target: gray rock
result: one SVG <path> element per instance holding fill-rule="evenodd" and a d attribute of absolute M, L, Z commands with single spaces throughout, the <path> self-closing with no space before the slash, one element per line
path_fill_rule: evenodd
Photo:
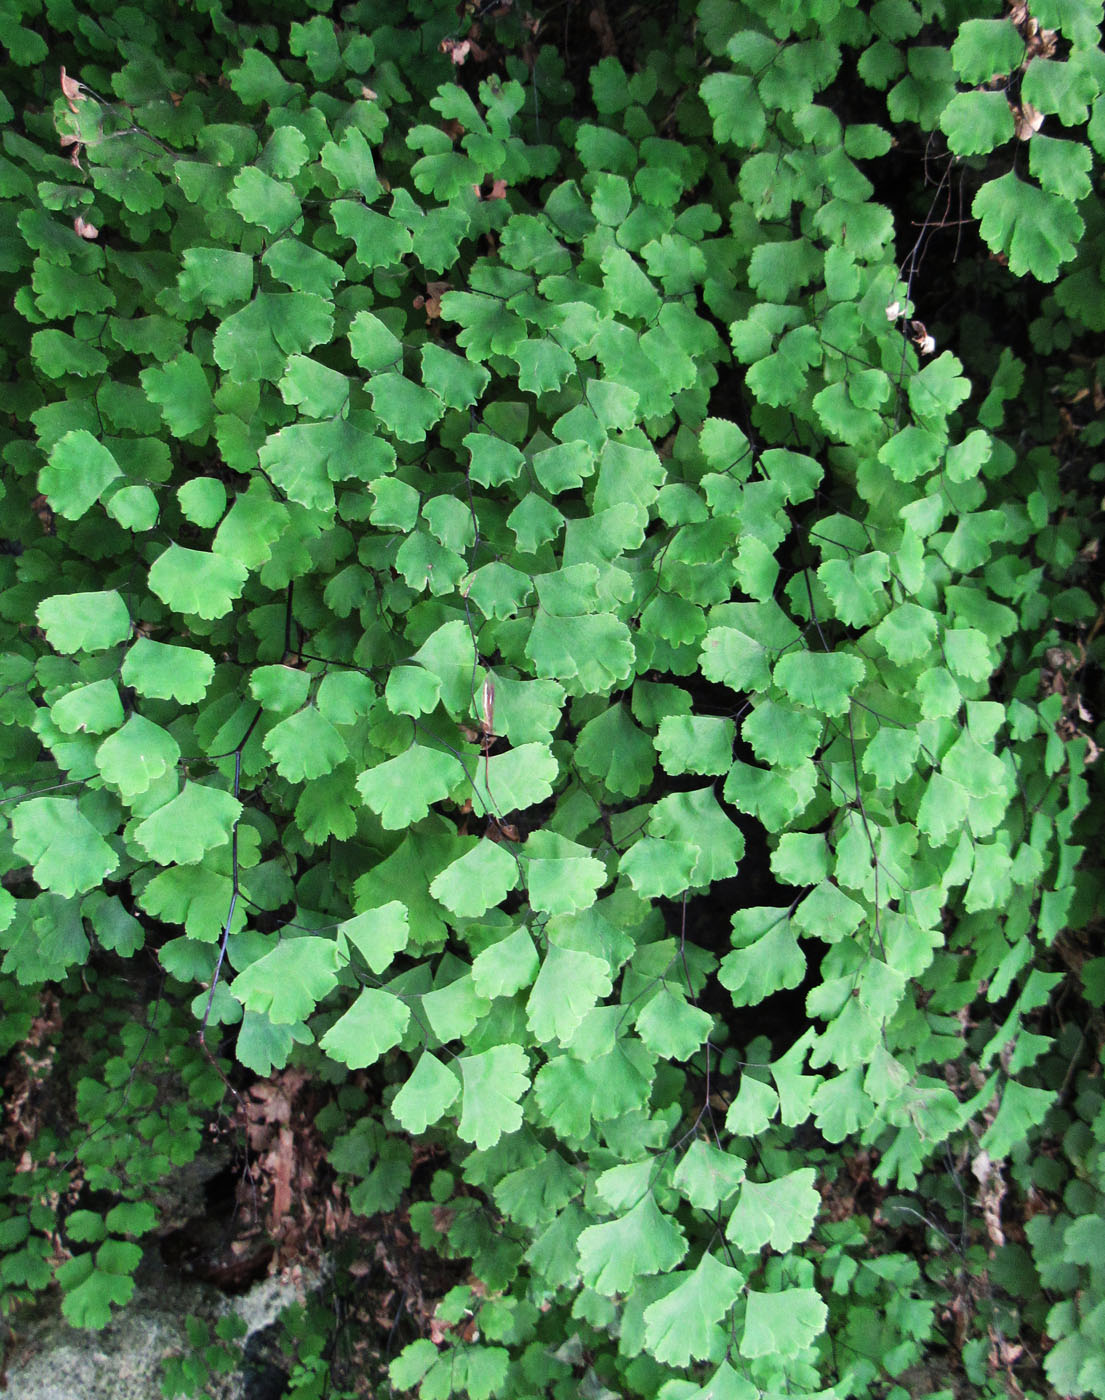
<path fill-rule="evenodd" d="M 162 1400 L 161 1381 L 165 1359 L 190 1351 L 184 1323 L 190 1314 L 212 1325 L 229 1312 L 238 1314 L 248 1328 L 240 1343 L 245 1354 L 240 1370 L 227 1376 L 213 1377 L 203 1394 L 211 1400 L 275 1400 L 283 1391 L 280 1374 L 270 1361 L 246 1359 L 259 1350 L 249 1344 L 274 1324 L 282 1309 L 317 1289 L 322 1280 L 316 1275 L 292 1280 L 265 1278 L 241 1296 L 228 1298 L 210 1285 L 173 1276 L 162 1264 L 155 1248 L 151 1248 L 136 1275 L 136 1290 L 131 1302 L 99 1333 L 72 1328 L 60 1314 L 60 1299 L 55 1293 L 13 1320 L 15 1336 L 7 1352 L 7 1395 L 16 1400 Z"/>

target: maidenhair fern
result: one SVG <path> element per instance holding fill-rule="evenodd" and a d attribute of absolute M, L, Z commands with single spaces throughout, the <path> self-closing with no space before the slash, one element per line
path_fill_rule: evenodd
<path fill-rule="evenodd" d="M 247 18 L 204 3 L 172 20 L 144 2 L 90 16 L 33 0 L 2 12 L 9 66 L 2 174 L 5 557 L 0 559 L 7 840 L 0 911 L 5 1045 L 27 1038 L 35 988 L 59 985 L 68 1018 L 104 964 L 149 950 L 167 981 L 150 1034 L 81 1080 L 69 1168 L 47 1147 L 3 1180 L 0 1281 L 13 1301 L 57 1278 L 74 1322 L 100 1327 L 129 1294 L 152 1182 L 180 1156 L 223 1083 L 297 1064 L 333 1084 L 366 1069 L 376 1091 L 332 1161 L 365 1214 L 404 1206 L 424 1245 L 469 1262 L 470 1281 L 443 1300 L 441 1336 L 413 1340 L 391 1364 L 392 1384 L 429 1400 L 588 1393 L 662 1398 L 885 1394 L 942 1334 L 951 1258 L 1014 1302 L 963 1290 L 953 1313 L 964 1366 L 978 1393 L 1035 1383 L 1017 1334 L 1051 1337 L 1045 1371 L 1063 1393 L 1105 1395 L 1094 1339 L 1101 1309 L 1099 1027 L 1088 1010 L 1085 1063 L 1065 1069 L 1054 989 L 1099 1008 L 1102 976 L 1081 954 L 1098 884 L 1085 867 L 1100 623 L 1084 512 L 1099 433 L 1074 415 L 1101 375 L 1084 336 L 1105 326 L 1099 274 L 1105 86 L 1098 5 L 749 0 L 641 9 L 573 90 L 553 15 L 423 0 L 403 11 L 365 0 L 332 18 L 279 3 Z M 1009 325 L 959 318 L 921 254 L 953 222 Z M 175 1053 L 189 1093 L 138 1122 L 129 1083 L 185 1028 L 202 1040 Z M 70 1179 L 120 1197 L 109 1212 L 71 1211 L 60 1257 L 45 1248 Z M 429 1138 L 452 1165 L 413 1200 L 404 1138 Z M 1064 1142 L 1071 1181 L 1034 1182 L 1032 1158 L 1042 1140 Z M 1001 1228 L 999 1181 L 1031 1202 L 1025 1246 Z M 931 163 L 949 212 L 910 203 Z"/>

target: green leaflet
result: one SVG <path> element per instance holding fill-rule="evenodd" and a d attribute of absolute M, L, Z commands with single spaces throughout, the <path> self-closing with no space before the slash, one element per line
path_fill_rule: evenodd
<path fill-rule="evenodd" d="M 339 935 L 349 940 L 361 954 L 372 971 L 377 974 L 383 973 L 391 963 L 395 954 L 405 947 L 409 939 L 409 923 L 407 908 L 397 900 L 381 907 L 365 911 L 339 925 Z"/>
<path fill-rule="evenodd" d="M 493 1147 L 504 1133 L 513 1133 L 521 1125 L 522 1113 L 518 1100 L 528 1087 L 527 1060 L 524 1050 L 517 1044 L 497 1045 L 482 1054 L 462 1057 L 459 1062 L 462 1084 L 462 1111 L 457 1131 L 461 1138 L 482 1150 Z"/>
<path fill-rule="evenodd" d="M 307 707 L 277 724 L 265 737 L 264 743 L 282 777 L 294 782 L 310 778 L 317 778 L 329 773 L 348 756 L 348 749 L 338 730 L 314 707 Z"/>
<path fill-rule="evenodd" d="M 205 304 L 220 307 L 248 299 L 253 286 L 253 271 L 252 260 L 247 254 L 215 247 L 191 247 L 184 250 L 181 270 L 177 278 L 181 296 L 187 300 L 199 300 Z"/>
<path fill-rule="evenodd" d="M 465 775 L 458 760 L 449 754 L 416 745 L 401 755 L 366 771 L 357 780 L 357 788 L 368 805 L 379 814 L 384 827 L 398 830 L 423 817 L 432 804 L 445 798 Z"/>
<path fill-rule="evenodd" d="M 142 371 L 141 384 L 148 398 L 159 406 L 166 423 L 173 433 L 182 436 L 198 433 L 210 426 L 214 415 L 214 406 L 210 385 L 201 362 L 191 352 L 184 352 L 162 366 L 152 366 Z"/>
<path fill-rule="evenodd" d="M 373 409 L 388 430 L 400 441 L 414 443 L 422 442 L 427 433 L 443 412 L 443 404 L 437 394 L 395 373 L 382 373 L 371 376 L 370 387 Z"/>
<path fill-rule="evenodd" d="M 728 954 L 722 961 L 718 976 L 721 983 L 729 989 L 735 1005 L 756 1004 L 772 991 L 798 985 L 805 969 L 805 959 L 784 916 L 771 923 L 755 942 Z"/>
<path fill-rule="evenodd" d="M 333 325 L 332 305 L 322 296 L 306 292 L 278 293 L 257 293 L 247 305 L 222 321 L 213 341 L 212 351 L 216 364 L 235 382 L 245 384 L 253 380 L 264 379 L 275 383 L 281 378 L 290 356 L 307 353 L 316 346 L 329 341 Z"/>
<path fill-rule="evenodd" d="M 134 1282 L 130 1275 L 142 1254 L 137 1246 L 113 1240 L 114 1250 L 105 1245 L 97 1251 L 75 1255 L 59 1268 L 57 1278 L 67 1292 L 62 1306 L 67 1320 L 75 1326 L 101 1329 L 111 1320 L 111 1304 L 121 1305 L 129 1300 L 134 1290 Z"/>
<path fill-rule="evenodd" d="M 525 930 L 520 928 L 501 941 L 490 945 L 474 958 L 472 970 L 473 982 L 480 995 L 489 998 L 505 995 L 509 996 L 532 983 L 539 967 L 539 959 L 531 937 Z"/>
<path fill-rule="evenodd" d="M 524 865 L 527 890 L 532 907 L 546 914 L 569 914 L 592 907 L 597 889 L 606 881 L 605 867 L 582 847 L 550 832 L 536 832 L 527 843 Z"/>
<path fill-rule="evenodd" d="M 727 1235 L 744 1254 L 754 1255 L 766 1244 L 779 1251 L 785 1251 L 808 1236 L 820 1206 L 820 1198 L 814 1188 L 815 1172 L 812 1168 L 803 1168 L 761 1185 L 745 1179 L 735 1208 L 727 1226 Z"/>
<path fill-rule="evenodd" d="M 733 726 L 730 721 L 706 717 L 670 716 L 661 721 L 656 742 L 663 766 L 670 773 L 714 774 L 727 772 L 732 760 Z"/>
<path fill-rule="evenodd" d="M 5 951 L 3 971 L 20 985 L 32 987 L 45 981 L 62 979 L 73 965 L 87 961 L 90 946 L 76 901 L 60 893 L 48 892 L 38 897 L 33 903 L 12 901 L 7 913 L 6 926 L 0 939 Z M 74 880 L 73 874 L 59 874 L 55 882 L 64 888 Z M 52 851 L 47 850 L 46 872 Z"/>
<path fill-rule="evenodd" d="M 199 526 L 208 527 L 216 525 L 221 518 L 226 506 L 226 492 L 222 483 L 211 477 L 196 477 L 183 484 L 177 492 L 177 499 L 185 518 Z"/>
<path fill-rule="evenodd" d="M 16 851 L 33 865 L 36 881 L 43 887 L 65 897 L 96 886 L 118 865 L 118 856 L 79 808 L 74 798 L 38 797 L 19 804 L 11 818 Z"/>
<path fill-rule="evenodd" d="M 306 671 L 282 664 L 256 667 L 250 675 L 249 688 L 251 695 L 268 711 L 285 714 L 298 710 L 307 700 L 310 688 L 311 677 Z"/>
<path fill-rule="evenodd" d="M 153 526 L 160 514 L 157 498 L 149 487 L 143 486 L 123 487 L 112 493 L 106 504 L 108 514 L 126 528 L 139 532 L 144 532 Z"/>
<path fill-rule="evenodd" d="M 105 679 L 71 689 L 50 706 L 50 717 L 59 729 L 68 734 L 78 732 L 99 733 L 116 729 L 123 724 L 124 716 L 117 687 L 112 681 Z"/>
<path fill-rule="evenodd" d="M 527 1002 L 527 1022 L 536 1040 L 542 1042 L 558 1039 L 563 1043 L 569 1040 L 595 1002 L 609 993 L 612 987 L 605 961 L 586 952 L 550 946 L 547 952 Z"/>
<path fill-rule="evenodd" d="M 118 789 L 126 802 L 148 790 L 154 782 L 175 768 L 180 756 L 179 746 L 168 732 L 138 714 L 133 714 L 123 726 L 101 743 L 96 753 L 96 763 L 103 778 Z"/>
<path fill-rule="evenodd" d="M 1012 111 L 1003 93 L 997 92 L 973 91 L 955 95 L 941 114 L 940 124 L 948 138 L 949 146 L 957 155 L 964 156 L 986 153 L 1012 139 L 1015 129 Z"/>
<path fill-rule="evenodd" d="M 149 588 L 165 603 L 180 613 L 195 614 L 208 620 L 225 616 L 241 592 L 247 576 L 247 569 L 235 560 L 216 554 L 184 548 L 174 543 L 154 561 L 149 573 Z"/>
<path fill-rule="evenodd" d="M 242 811 L 240 802 L 228 793 L 198 782 L 187 781 L 179 794 L 155 810 L 134 828 L 134 837 L 150 858 L 161 864 L 189 864 L 202 859 L 204 852 L 229 842 L 232 828 Z"/>
<path fill-rule="evenodd" d="M 702 1139 L 695 1139 L 680 1162 L 673 1176 L 673 1183 L 695 1207 L 708 1211 L 715 1210 L 720 1203 L 731 1198 L 744 1178 L 745 1162 Z"/>
<path fill-rule="evenodd" d="M 442 1044 L 467 1037 L 489 1009 L 487 1001 L 479 996 L 471 973 L 466 973 L 449 982 L 441 984 L 421 996 L 420 1004 L 428 1034 Z"/>
<path fill-rule="evenodd" d="M 61 438 L 52 451 L 48 464 L 39 475 L 39 487 L 57 514 L 76 520 L 85 514 L 100 497 L 107 486 L 121 474 L 119 466 L 109 450 L 85 429 L 74 429 Z"/>
<path fill-rule="evenodd" d="M 1073 257 L 1084 225 L 1072 202 L 1058 194 L 1028 184 L 1010 172 L 982 186 L 972 204 L 972 213 L 979 220 L 982 236 L 993 249 L 1007 256 L 1011 270 L 1018 276 L 1030 274 L 1043 282 L 1054 282 L 1059 266 Z"/>
<path fill-rule="evenodd" d="M 236 1057 L 248 1068 L 260 1075 L 269 1075 L 274 1068 L 281 1069 L 287 1064 L 295 1044 L 310 1044 L 314 1038 L 302 1023 L 287 1025 L 276 1025 L 268 1017 L 261 1014 L 245 1011 L 235 1045 Z"/>
<path fill-rule="evenodd" d="M 741 1355 L 751 1358 L 766 1356 L 792 1356 L 809 1346 L 825 1327 L 827 1307 L 815 1290 L 797 1288 L 768 1293 L 749 1292 L 744 1330 L 740 1342 Z"/>
<path fill-rule="evenodd" d="M 579 1259 L 584 1281 L 598 1292 L 608 1296 L 628 1292 L 638 1279 L 661 1272 L 668 1272 L 680 1262 L 686 1251 L 686 1242 L 681 1232 L 670 1219 L 661 1213 L 651 1192 L 646 1192 L 635 1206 L 619 1218 L 587 1228 L 579 1237 Z"/>
<path fill-rule="evenodd" d="M 370 988 L 364 988 L 353 1005 L 331 1028 L 319 1042 L 320 1048 L 331 1057 L 356 1070 L 371 1064 L 400 1040 L 410 1018 L 410 1008 L 396 997 L 386 992 Z"/>
<path fill-rule="evenodd" d="M 791 699 L 814 711 L 837 716 L 847 710 L 851 693 L 863 679 L 865 667 L 859 657 L 838 654 L 824 655 L 808 651 L 796 651 L 783 656 L 774 667 L 773 680 Z"/>
<path fill-rule="evenodd" d="M 421 1055 L 408 1079 L 391 1104 L 391 1110 L 407 1131 L 417 1136 L 442 1117 L 460 1094 L 460 1085 L 455 1076 L 437 1059 L 427 1051 Z"/>
<path fill-rule="evenodd" d="M 638 840 L 621 859 L 620 870 L 628 877 L 637 893 L 646 898 L 660 898 L 677 899 L 691 887 L 699 855 L 699 848 L 686 842 L 665 841 L 658 838 L 645 837 Z"/>
<path fill-rule="evenodd" d="M 518 883 L 519 871 L 515 858 L 500 846 L 490 841 L 481 841 L 436 876 L 430 887 L 430 893 L 454 913 L 464 917 L 475 917 L 502 902 L 506 895 Z"/>
<path fill-rule="evenodd" d="M 735 145 L 751 149 L 755 148 L 764 132 L 765 120 L 763 110 L 755 95 L 751 79 L 742 75 L 727 73 L 712 74 L 701 84 L 700 91 L 713 119 L 714 134 L 717 141 L 732 141 Z"/>
<path fill-rule="evenodd" d="M 738 1271 L 705 1254 L 696 1269 L 684 1275 L 675 1289 L 645 1310 L 644 1321 L 650 1351 L 659 1360 L 675 1366 L 685 1366 L 693 1360 L 700 1360 L 714 1353 L 719 1324 L 743 1290 L 744 1278 Z"/>
<path fill-rule="evenodd" d="M 301 213 L 301 206 L 291 186 L 279 180 L 275 180 L 257 168 L 249 165 L 239 172 L 229 194 L 229 203 L 248 222 L 262 225 L 269 233 L 277 236 L 286 232 L 296 232 Z"/>
<path fill-rule="evenodd" d="M 306 417 L 322 419 L 340 414 L 348 401 L 350 388 L 348 378 L 306 355 L 292 355 L 289 360 L 278 386 L 285 402 L 297 406 Z"/>
<path fill-rule="evenodd" d="M 698 1051 L 713 1029 L 713 1018 L 705 1011 L 688 1003 L 681 991 L 674 993 L 666 983 L 664 988 L 648 1002 L 636 1021 L 636 1028 L 646 1046 L 663 1059 L 687 1060 Z"/>
<path fill-rule="evenodd" d="M 1029 1125 L 1038 1123 L 1051 1106 L 1053 1100 L 1049 1091 L 1010 1081 L 1003 1090 L 1001 1107 L 997 1116 L 985 1134 L 985 1147 L 1003 1155 L 1009 1150 L 1018 1133 L 1026 1131 Z"/>
<path fill-rule="evenodd" d="M 952 62 L 960 79 L 967 84 L 980 86 L 996 75 L 1006 74 L 1017 68 L 1023 60 L 1025 52 L 1024 42 L 1015 26 L 1006 20 L 968 20 L 962 24 L 951 48 Z"/>
<path fill-rule="evenodd" d="M 583 768 L 601 779 L 609 790 L 627 797 L 635 797 L 649 785 L 654 769 L 654 750 L 647 734 L 634 723 L 625 705 L 611 706 L 581 729 L 576 750 L 576 758 Z"/>
<path fill-rule="evenodd" d="M 289 1024 L 305 1020 L 319 1000 L 331 990 L 337 980 L 338 948 L 332 940 L 309 936 L 283 940 L 237 976 L 232 985 L 232 992 L 247 1010 L 265 1014 L 276 1024 Z"/>
<path fill-rule="evenodd" d="M 116 590 L 102 592 L 89 592 L 46 597 L 37 607 L 37 618 L 52 646 L 60 652 L 102 651 L 126 639 L 131 632 L 131 620 L 124 601 Z"/>
<path fill-rule="evenodd" d="M 465 795 L 479 815 L 489 812 L 501 817 L 512 811 L 521 810 L 543 801 L 551 794 L 553 784 L 559 773 L 559 767 L 553 754 L 542 743 L 532 742 L 489 758 L 475 765 L 464 786 Z"/>

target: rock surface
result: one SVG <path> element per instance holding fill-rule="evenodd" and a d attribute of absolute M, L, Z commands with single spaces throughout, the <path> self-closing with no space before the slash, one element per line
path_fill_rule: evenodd
<path fill-rule="evenodd" d="M 318 1280 L 266 1278 L 238 1297 L 227 1297 L 210 1285 L 180 1278 L 166 1269 L 153 1249 L 136 1274 L 136 1288 L 131 1302 L 99 1333 L 69 1327 L 61 1315 L 57 1294 L 42 1302 L 35 1311 L 14 1318 L 14 1334 L 7 1348 L 7 1395 L 14 1400 L 162 1400 L 163 1363 L 170 1356 L 187 1354 L 191 1349 L 185 1330 L 186 1318 L 194 1315 L 213 1325 L 221 1317 L 234 1312 L 246 1323 L 243 1364 L 228 1376 L 214 1376 L 200 1394 L 213 1400 L 277 1400 L 284 1390 L 282 1374 L 260 1358 L 262 1334 L 273 1325 L 282 1309 L 299 1300 Z"/>

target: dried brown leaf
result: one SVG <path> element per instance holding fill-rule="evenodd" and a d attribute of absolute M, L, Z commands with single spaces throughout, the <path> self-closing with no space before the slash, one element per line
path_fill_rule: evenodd
<path fill-rule="evenodd" d="M 1040 129 L 1044 120 L 1044 114 L 1035 109 L 1030 103 L 1023 102 L 1019 105 L 1012 108 L 1015 126 L 1015 133 L 1018 140 L 1027 141 Z"/>
<path fill-rule="evenodd" d="M 439 45 L 440 51 L 446 54 L 455 66 L 462 66 L 467 59 L 471 50 L 471 43 L 467 40 L 459 41 L 451 39 L 443 39 Z"/>
<path fill-rule="evenodd" d="M 68 76 L 66 70 L 63 65 L 60 69 L 60 86 L 71 111 L 75 113 L 78 111 L 77 102 L 84 99 L 80 83 Z"/>
<path fill-rule="evenodd" d="M 615 36 L 604 4 L 600 0 L 590 11 L 588 18 L 589 25 L 598 37 L 600 52 L 604 57 L 617 56 L 617 45 Z"/>
<path fill-rule="evenodd" d="M 428 323 L 441 316 L 441 297 L 450 290 L 451 284 L 447 281 L 434 281 L 427 284 L 425 296 L 418 296 L 414 298 L 414 307 L 420 309 L 424 309 Z"/>
<path fill-rule="evenodd" d="M 289 1127 L 281 1127 L 276 1146 L 266 1157 L 265 1162 L 273 1184 L 273 1198 L 271 1216 L 274 1230 L 290 1214 L 293 1199 L 292 1184 L 295 1169 L 294 1148 L 294 1137 Z"/>

